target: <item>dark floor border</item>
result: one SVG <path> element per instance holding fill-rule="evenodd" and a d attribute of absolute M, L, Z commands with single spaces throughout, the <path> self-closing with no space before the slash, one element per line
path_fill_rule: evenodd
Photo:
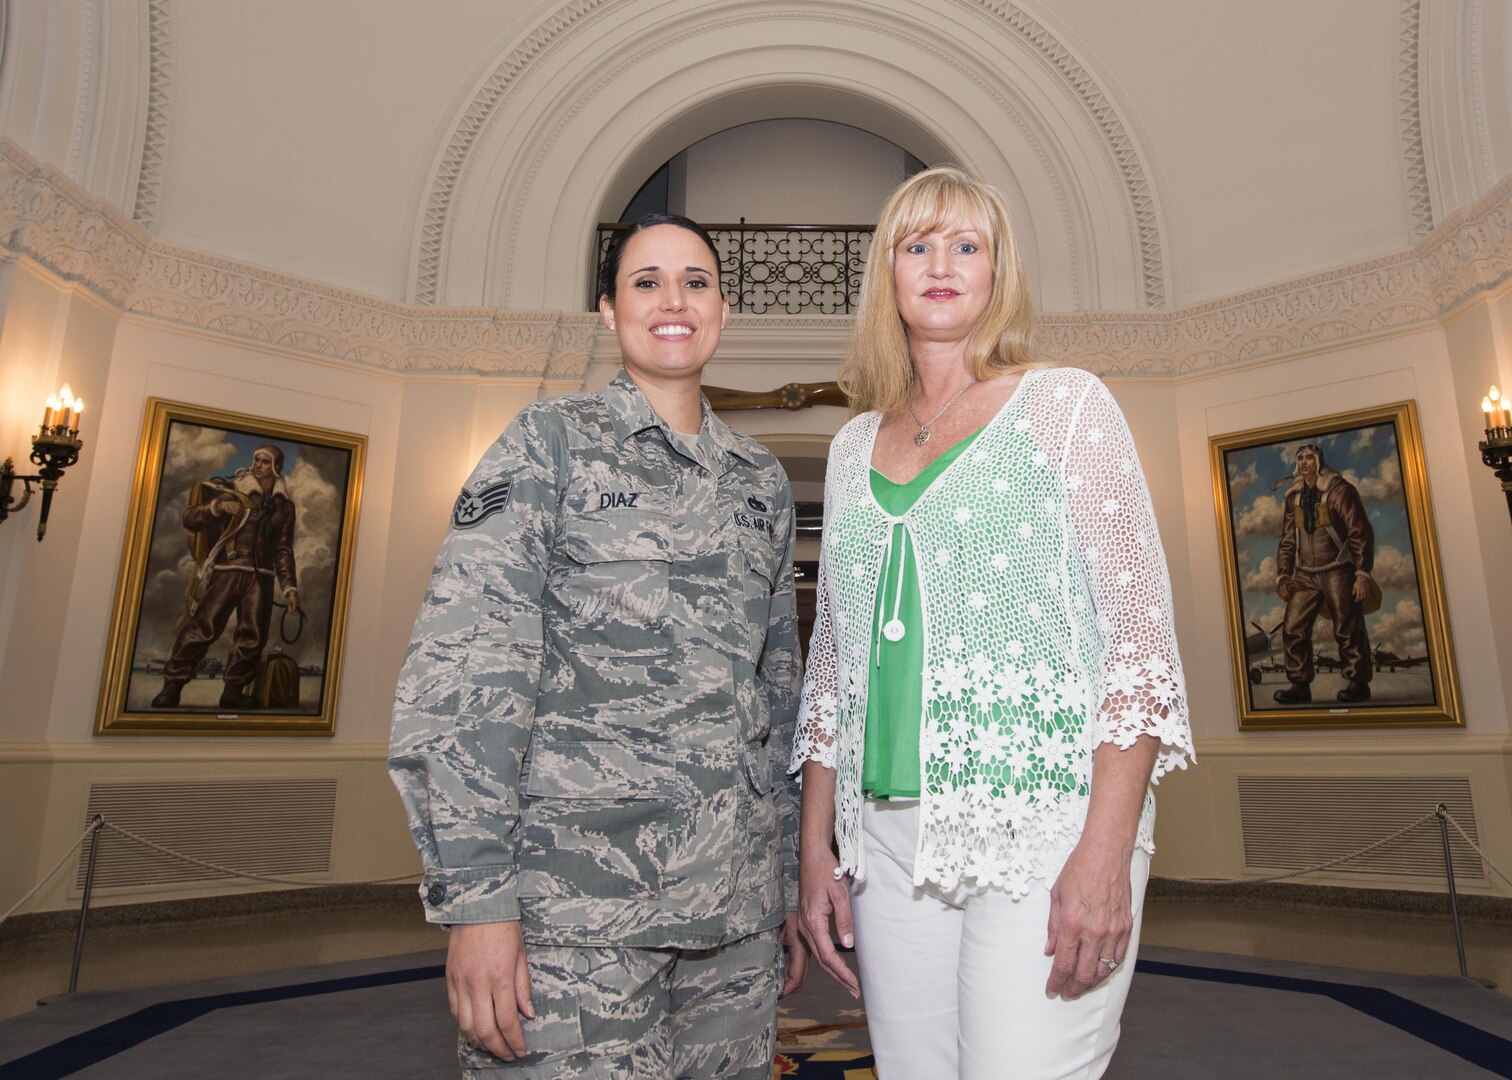
<path fill-rule="evenodd" d="M 1237 970 L 1221 969 L 1140 959 L 1135 966 L 1137 973 L 1324 996 L 1470 1062 L 1498 1077 L 1512 1078 L 1512 1041 L 1501 1037 L 1380 988 Z"/>
<path fill-rule="evenodd" d="M 60 1080 L 216 1010 L 442 978 L 445 968 L 437 965 L 160 1002 L 58 1042 L 0 1066 L 0 1080 Z M 1135 972 L 1149 976 L 1177 978 L 1324 996 L 1487 1070 L 1490 1074 L 1512 1080 L 1512 1042 L 1381 988 L 1321 980 L 1139 959 Z"/>
<path fill-rule="evenodd" d="M 0 1066 L 0 1080 L 49 1080 L 66 1077 L 220 1009 L 444 978 L 445 967 L 437 965 L 242 991 L 160 1002 L 78 1034 Z"/>

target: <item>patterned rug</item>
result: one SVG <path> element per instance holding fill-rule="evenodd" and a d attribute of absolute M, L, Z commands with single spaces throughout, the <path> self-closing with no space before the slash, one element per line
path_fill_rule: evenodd
<path fill-rule="evenodd" d="M 0 1024 L 0 1080 L 202 1080 L 275 1080 L 313 1077 L 408 1080 L 454 1076 L 454 1026 L 446 1008 L 439 952 L 126 991 L 84 991 Z M 1388 974 L 1151 947 L 1142 951 L 1109 1080 L 1272 1080 L 1276 1077 L 1369 1077 L 1373 1080 L 1480 1080 L 1512 1077 L 1512 1000 L 1466 979 Z M 773 1076 L 813 1080 L 874 1080 L 863 1013 L 823 972 L 814 972 L 806 989 L 783 1004 Z"/>
<path fill-rule="evenodd" d="M 773 1080 L 780 1077 L 802 1080 L 876 1080 L 863 1005 L 849 996 L 825 973 L 815 965 L 810 970 L 804 989 L 780 1003 L 778 1019 L 778 1049 L 772 1073 Z M 853 956 L 846 957 L 854 970 Z"/>

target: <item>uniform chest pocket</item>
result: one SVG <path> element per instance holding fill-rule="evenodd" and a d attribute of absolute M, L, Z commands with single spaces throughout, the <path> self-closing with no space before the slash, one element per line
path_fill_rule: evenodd
<path fill-rule="evenodd" d="M 668 615 L 673 539 L 672 519 L 651 511 L 608 511 L 582 515 L 565 522 L 558 547 L 563 556 L 555 592 L 565 611 L 569 647 L 582 654 L 609 657 L 646 657 L 668 653 L 672 644 Z"/>

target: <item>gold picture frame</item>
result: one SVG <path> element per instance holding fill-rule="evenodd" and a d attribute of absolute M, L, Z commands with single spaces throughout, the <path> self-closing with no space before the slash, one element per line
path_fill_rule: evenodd
<path fill-rule="evenodd" d="M 95 728 L 101 735 L 332 735 L 335 724 L 366 447 L 364 436 L 149 397 L 146 409 L 117 584 Z"/>
<path fill-rule="evenodd" d="M 1209 440 L 1235 698 L 1240 730 L 1462 726 L 1463 720 L 1416 404 L 1403 402 L 1218 436 Z"/>

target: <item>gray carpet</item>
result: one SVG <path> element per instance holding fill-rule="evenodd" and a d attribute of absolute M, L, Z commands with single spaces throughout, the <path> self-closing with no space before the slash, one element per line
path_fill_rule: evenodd
<path fill-rule="evenodd" d="M 39 1080 L 65 1076 L 119 1080 L 357 1077 L 367 1080 L 455 1076 L 452 1027 L 440 978 L 438 952 L 129 991 L 83 992 L 0 1024 L 0 1080 Z M 1367 1077 L 1377 1080 L 1512 1077 L 1512 999 L 1453 977 L 1412 977 L 1150 947 L 1141 955 L 1118 1053 L 1108 1075 L 1119 1080 L 1241 1080 L 1282 1077 Z M 799 1079 L 853 1076 L 870 1061 L 856 1005 L 819 972 L 802 994 L 785 1003 L 780 1023 L 784 1053 Z"/>

